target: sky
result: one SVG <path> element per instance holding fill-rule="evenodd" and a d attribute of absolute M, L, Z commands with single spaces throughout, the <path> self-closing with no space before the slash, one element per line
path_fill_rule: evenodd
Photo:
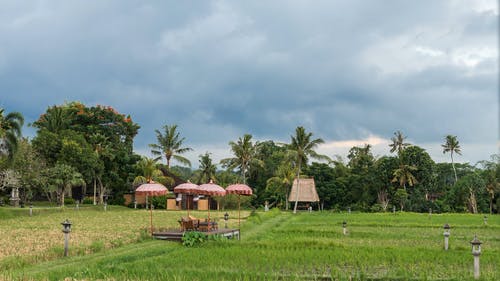
<path fill-rule="evenodd" d="M 209 151 L 215 161 L 231 156 L 228 143 L 248 133 L 257 141 L 271 140 L 288 143 L 297 126 L 303 126 L 316 137 L 326 141 L 317 151 L 332 157 L 339 155 L 345 157 L 353 145 L 372 144 L 375 156 L 388 155 L 390 139 L 397 130 L 401 130 L 409 142 L 425 149 L 436 162 L 450 161 L 448 154 L 442 154 L 445 135 L 457 135 L 463 155 L 455 157 L 456 161 L 474 164 L 499 152 L 499 69 L 498 50 L 499 30 L 497 1 L 447 0 L 412 0 L 224 1 L 130 1 L 126 0 L 38 1 L 0 0 L 0 106 L 8 112 L 17 111 L 24 115 L 27 123 L 35 121 L 49 106 L 62 104 L 67 101 L 80 101 L 87 105 L 109 105 L 132 117 L 141 127 L 134 144 L 136 153 L 151 156 L 148 144 L 156 142 L 155 130 L 165 125 L 177 124 L 187 146 L 195 149 L 186 155 L 196 167 L 199 155 Z M 33 137 L 35 129 L 24 126 L 24 136 Z"/>

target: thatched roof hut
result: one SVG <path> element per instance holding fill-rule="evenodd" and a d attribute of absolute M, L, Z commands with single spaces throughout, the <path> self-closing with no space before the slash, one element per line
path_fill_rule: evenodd
<path fill-rule="evenodd" d="M 298 196 L 298 202 L 319 202 L 319 197 L 316 190 L 315 183 L 313 178 L 300 178 L 300 185 L 298 185 L 297 179 L 294 180 L 288 201 L 293 202 L 296 200 L 297 192 L 298 188 L 300 190 Z"/>

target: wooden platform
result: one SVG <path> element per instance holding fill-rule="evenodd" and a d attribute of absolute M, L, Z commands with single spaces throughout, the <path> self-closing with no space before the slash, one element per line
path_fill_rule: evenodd
<path fill-rule="evenodd" d="M 161 230 L 153 232 L 153 236 L 155 239 L 168 240 L 177 241 L 181 241 L 183 235 L 185 231 L 182 231 L 177 229 L 174 229 L 170 230 Z M 240 240 L 240 230 L 238 229 L 226 229 L 222 228 L 222 229 L 213 230 L 205 232 L 201 232 L 207 235 L 221 235 L 228 238 L 235 238 L 239 240 Z"/>

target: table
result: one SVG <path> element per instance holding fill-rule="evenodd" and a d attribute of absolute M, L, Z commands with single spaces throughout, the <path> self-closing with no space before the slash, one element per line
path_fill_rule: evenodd
<path fill-rule="evenodd" d="M 218 229 L 218 225 L 217 222 L 213 221 L 209 221 L 211 222 L 199 222 L 198 226 L 198 230 L 204 232 L 206 232 L 212 230 L 216 230 Z"/>

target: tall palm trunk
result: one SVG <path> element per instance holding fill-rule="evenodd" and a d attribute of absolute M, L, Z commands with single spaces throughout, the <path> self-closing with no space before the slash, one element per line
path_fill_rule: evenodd
<path fill-rule="evenodd" d="M 454 164 L 453 156 L 453 152 L 452 150 L 450 154 L 451 158 L 452 166 L 454 173 L 455 179 L 455 183 L 456 183 L 458 179 L 457 180 L 457 175 L 456 170 Z"/>
<path fill-rule="evenodd" d="M 241 171 L 242 172 L 243 184 L 246 184 L 245 169 L 246 168 L 242 168 Z"/>
<path fill-rule="evenodd" d="M 295 214 L 297 212 L 298 200 L 300 189 L 300 177 L 301 163 L 301 159 L 299 158 L 298 162 L 297 179 L 297 186 L 295 202 L 294 207 L 293 213 Z M 292 187 L 293 189 L 293 185 L 292 183 Z"/>

